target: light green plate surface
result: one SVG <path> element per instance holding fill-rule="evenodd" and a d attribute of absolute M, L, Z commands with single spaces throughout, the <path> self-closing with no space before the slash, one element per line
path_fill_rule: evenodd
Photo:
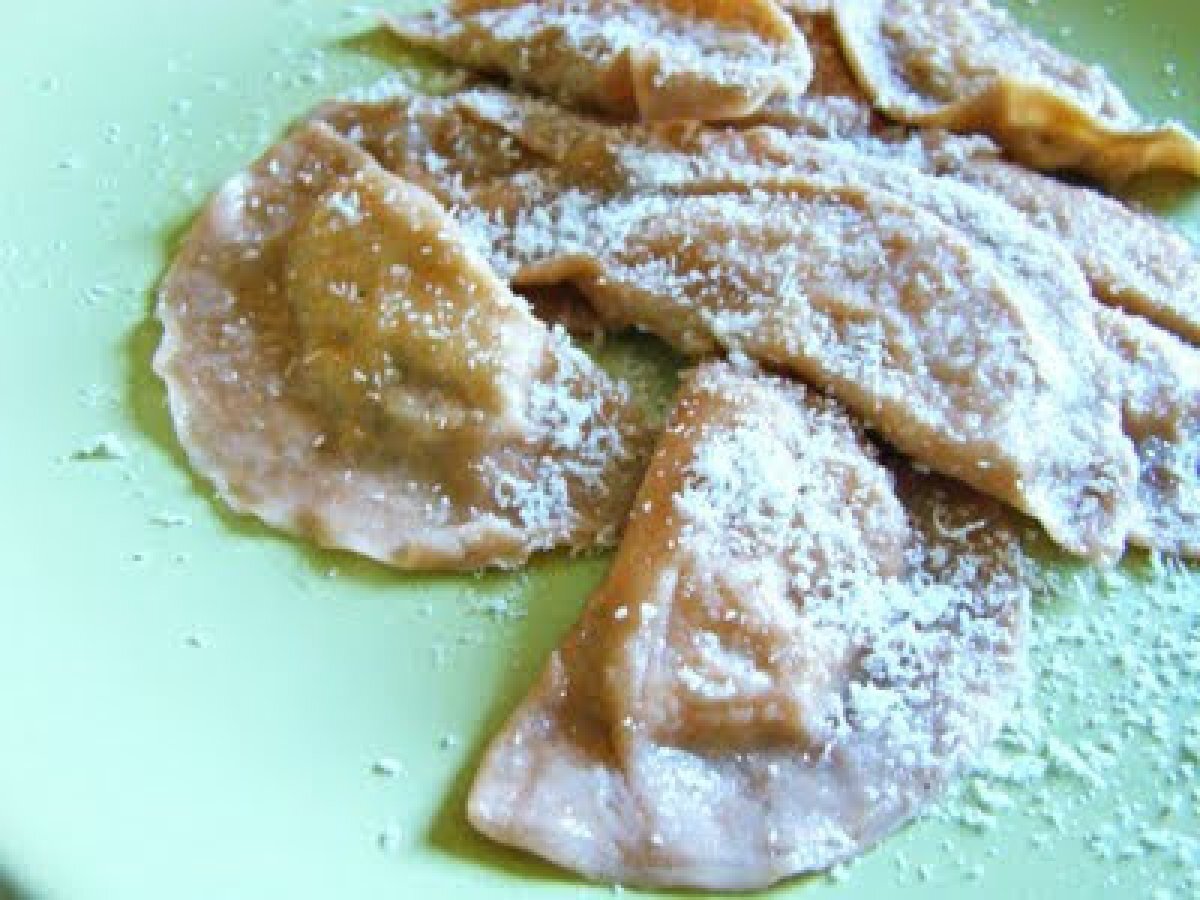
<path fill-rule="evenodd" d="M 209 0 L 205 2 L 5 3 L 0 84 L 0 457 L 0 897 L 129 900 L 176 898 L 581 897 L 609 892 L 475 838 L 462 817 L 463 794 L 481 747 L 528 684 L 606 564 L 545 559 L 520 576 L 476 578 L 407 577 L 345 557 L 317 552 L 224 512 L 186 468 L 148 363 L 157 336 L 147 305 L 178 231 L 212 188 L 278 136 L 287 121 L 320 98 L 379 75 L 399 60 L 384 39 L 354 39 L 373 25 L 364 8 L 307 0 Z M 1150 573 L 1144 560 L 1102 591 L 1086 571 L 1037 613 L 1036 688 L 1028 715 L 989 777 L 836 877 L 793 882 L 775 893 L 787 897 L 1179 897 L 1200 895 L 1196 769 L 1200 761 L 1200 599 L 1192 573 Z M 1071 48 L 1106 63 L 1145 110 L 1200 121 L 1200 7 L 1193 1 L 1030 0 L 1019 12 Z M 72 459 L 110 432 L 128 451 L 123 459 Z M 382 757 L 403 767 L 393 778 L 371 772 Z M 1181 186 L 1158 186 L 1148 193 L 1168 202 Z"/>

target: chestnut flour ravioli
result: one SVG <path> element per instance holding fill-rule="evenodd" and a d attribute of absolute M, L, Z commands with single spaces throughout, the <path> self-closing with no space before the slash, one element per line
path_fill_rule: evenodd
<path fill-rule="evenodd" d="M 799 872 L 824 869 L 876 842 L 918 810 L 996 733 L 1023 675 L 1027 587 L 1016 534 L 1001 508 L 965 490 L 881 462 L 841 408 L 791 383 L 720 363 L 705 365 L 688 380 L 647 474 L 614 566 L 540 679 L 489 748 L 470 793 L 468 817 L 481 832 L 592 877 L 621 883 L 723 889 L 758 888 Z"/>
<path fill-rule="evenodd" d="M 769 99 L 757 113 L 745 120 L 749 124 L 767 124 L 801 131 L 824 138 L 845 139 L 868 137 L 887 127 L 884 118 L 877 113 L 848 65 L 826 3 L 823 9 L 803 12 L 793 3 L 794 20 L 804 36 L 813 60 L 813 75 L 808 88 L 803 95 L 778 95 Z"/>
<path fill-rule="evenodd" d="M 1061 241 L 1070 250 L 1089 279 L 1095 295 L 1105 303 L 1143 317 L 1191 342 L 1200 346 L 1200 252 L 1183 234 L 1151 213 L 1139 210 L 1090 188 L 1069 184 L 1024 170 L 1002 160 L 977 157 L 952 168 L 950 174 L 998 196 L 1025 214 L 1032 228 Z"/>
<path fill-rule="evenodd" d="M 1104 405 L 1101 382 L 1077 373 L 1064 328 L 1079 326 L 1084 340 L 1097 343 L 1090 323 L 1046 315 L 1028 289 L 1008 276 L 993 253 L 911 202 L 875 187 L 793 175 L 758 189 L 741 187 L 697 196 L 652 195 L 596 199 L 576 192 L 554 196 L 530 210 L 518 199 L 516 212 L 498 208 L 470 226 L 474 239 L 520 286 L 571 281 L 613 327 L 635 326 L 661 337 L 685 355 L 732 350 L 785 370 L 833 394 L 900 450 L 932 468 L 997 497 L 1036 517 L 1056 541 L 1073 552 L 1108 561 L 1121 554 L 1128 535 L 1136 473 L 1132 451 L 1121 433 L 1115 405 Z M 499 208 L 515 195 L 504 189 L 494 197 Z"/>
<path fill-rule="evenodd" d="M 546 105 L 491 93 L 462 94 L 462 104 L 510 131 L 528 150 L 558 161 L 564 169 L 607 173 L 593 183 L 626 186 L 627 192 L 699 195 L 735 192 L 787 193 L 790 172 L 821 179 L 831 185 L 867 185 L 890 192 L 928 212 L 972 242 L 1024 296 L 1027 318 L 1040 324 L 1039 344 L 1053 343 L 1071 362 L 1070 371 L 1059 377 L 1054 389 L 1064 397 L 1074 391 L 1082 400 L 1074 407 L 1080 419 L 1107 424 L 1109 450 L 1121 450 L 1125 475 L 1132 478 L 1135 454 L 1140 463 L 1138 491 L 1124 490 L 1121 503 L 1137 525 L 1129 530 L 1129 542 L 1166 552 L 1194 554 L 1197 541 L 1196 485 L 1196 411 L 1200 398 L 1191 368 L 1200 373 L 1200 355 L 1159 329 L 1101 305 L 1071 252 L 1081 253 L 1080 247 L 1054 239 L 1051 229 L 984 189 L 919 172 L 908 160 L 932 166 L 935 160 L 922 156 L 932 145 L 898 148 L 894 154 L 887 143 L 826 141 L 770 129 L 729 131 L 616 128 L 576 118 Z M 1161 230 L 1176 239 L 1154 256 L 1124 245 L 1125 253 L 1109 252 L 1108 262 L 1133 269 L 1151 259 L 1187 264 L 1169 249 L 1186 241 L 1158 221 L 1084 189 L 1053 184 L 1041 195 L 1050 198 L 1081 194 L 1088 203 L 1074 204 L 1082 217 L 1080 230 L 1102 241 L 1099 214 L 1087 210 L 1109 207 L 1142 225 L 1124 236 L 1129 242 Z M 1005 171 L 1013 166 L 967 155 L 962 172 Z M 1030 181 L 1049 182 L 1046 176 L 1028 173 Z M 1132 366 L 1129 347 L 1141 348 Z M 1070 427 L 1064 419 L 1053 427 Z"/>
<path fill-rule="evenodd" d="M 888 116 L 906 123 L 990 134 L 1018 161 L 1037 169 L 1071 169 L 1105 181 L 1119 181 L 1141 172 L 1169 169 L 1200 175 L 1200 143 L 1177 123 L 1149 128 L 1099 67 L 1088 66 L 1047 44 L 1016 24 L 1008 13 L 983 0 L 834 0 L 830 6 L 849 61 L 876 106 Z"/>
<path fill-rule="evenodd" d="M 323 123 L 351 143 L 357 145 L 388 171 L 429 191 L 444 204 L 469 203 L 471 191 L 480 185 L 532 171 L 549 171 L 550 164 L 543 154 L 525 147 L 503 128 L 480 117 L 462 101 L 477 91 L 467 90 L 443 96 L 424 95 L 407 87 L 388 84 L 385 96 L 369 100 L 339 99 L 321 104 L 307 117 L 309 121 Z"/>
<path fill-rule="evenodd" d="M 994 737 L 1025 679 L 1028 600 L 1037 573 L 1021 546 L 1033 518 L 1061 548 L 1107 566 L 1131 546 L 1200 557 L 1200 255 L 1183 234 L 1131 203 L 1054 177 L 1062 169 L 1111 183 L 1153 169 L 1200 173 L 1200 144 L 1180 126 L 1148 127 L 1106 75 L 1038 40 L 985 0 L 449 0 L 428 12 L 385 19 L 391 33 L 470 69 L 448 95 L 427 96 L 387 79 L 316 107 L 273 149 L 218 190 L 183 242 L 158 294 L 163 337 L 154 361 L 183 450 L 225 504 L 283 530 L 412 571 L 518 567 L 537 551 L 618 546 L 610 570 L 536 683 L 488 748 L 469 793 L 467 816 L 478 832 L 595 879 L 638 885 L 726 890 L 759 888 L 857 856 L 924 808 Z M 629 330 L 652 334 L 690 361 L 669 420 L 571 342 Z"/>
<path fill-rule="evenodd" d="M 232 507 L 327 546 L 348 549 L 403 568 L 469 568 L 520 563 L 534 551 L 557 546 L 588 547 L 613 542 L 641 474 L 646 428 L 625 387 L 606 376 L 559 331 L 548 329 L 463 243 L 444 209 L 427 192 L 382 170 L 361 151 L 318 123 L 301 128 L 218 192 L 185 241 L 162 286 L 159 313 L 165 331 L 154 365 L 166 382 L 177 433 L 194 465 Z"/>
<path fill-rule="evenodd" d="M 1121 419 L 1121 405 L 1142 393 L 1146 378 L 1184 386 L 1159 395 L 1158 420 L 1188 423 L 1196 400 L 1186 386 L 1187 350 L 1145 358 L 1137 369 L 1144 375 L 1134 380 L 1119 351 L 1115 360 L 1096 334 L 1097 298 L 1112 302 L 1115 291 L 1145 297 L 1137 309 L 1158 310 L 1154 297 L 1172 297 L 1171 285 L 1183 284 L 1196 256 L 1185 239 L 1158 220 L 1084 188 L 1072 187 L 992 158 L 983 147 L 953 139 L 829 141 L 775 128 L 721 129 L 603 125 L 548 103 L 489 89 L 471 89 L 442 99 L 403 94 L 378 103 L 342 103 L 325 106 L 318 115 L 358 141 L 391 168 L 468 208 L 468 219 L 495 194 L 518 215 L 512 242 L 545 253 L 566 242 L 568 257 L 578 229 L 558 231 L 550 215 L 563 192 L 608 198 L 743 193 L 787 193 L 790 177 L 798 174 L 831 185 L 868 187 L 894 194 L 928 212 L 973 244 L 975 254 L 988 257 L 1023 298 L 1028 322 L 1041 324 L 1036 344 L 1072 361 L 1052 386 L 1064 398 L 1071 383 L 1082 400 L 1074 406 L 1078 420 L 1102 424 L 1108 435 L 1097 443 L 1123 457 L 1113 470 L 1126 520 L 1144 523 L 1128 532 L 1131 542 L 1175 552 L 1196 542 L 1187 535 L 1189 491 L 1149 489 L 1163 469 L 1146 461 L 1169 453 L 1184 485 L 1195 481 L 1184 463 L 1195 438 L 1191 427 L 1146 430 Z M 598 327 L 591 315 L 559 302 L 541 308 L 586 334 Z M 645 326 L 653 312 L 626 311 L 613 324 Z M 1102 227 L 1105 220 L 1129 223 L 1115 236 Z M 1140 462 L 1141 484 L 1133 491 L 1134 450 Z M 1106 319 L 1105 334 L 1124 326 L 1119 319 Z M 1052 428 L 1062 433 L 1071 420 L 1061 416 Z M 934 178 L 916 169 L 952 174 L 953 178 Z M 540 296 L 562 288 L 533 286 Z M 1178 295 L 1177 309 L 1187 310 L 1186 296 Z"/>
<path fill-rule="evenodd" d="M 812 62 L 803 38 L 787 15 L 768 0 L 548 0 L 455 0 L 422 14 L 389 20 L 390 28 L 407 42 L 437 50 L 453 60 L 482 70 L 502 72 L 520 84 L 552 94 L 567 106 L 582 106 L 632 120 L 736 119 L 754 112 L 772 95 L 802 95 L 812 75 Z"/>
<path fill-rule="evenodd" d="M 1119 384 L 1125 432 L 1133 437 L 1139 460 L 1138 515 L 1131 529 L 1131 540 L 1139 545 L 1187 557 L 1200 558 L 1200 351 L 1142 319 L 1103 308 L 1097 314 L 1101 337 L 1119 363 L 1115 381 Z"/>

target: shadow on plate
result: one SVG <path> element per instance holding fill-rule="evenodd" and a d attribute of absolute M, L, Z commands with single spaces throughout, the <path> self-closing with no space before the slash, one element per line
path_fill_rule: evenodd
<path fill-rule="evenodd" d="M 1180 217 L 1195 207 L 1197 192 L 1197 182 L 1195 178 L 1179 173 L 1164 172 L 1142 176 L 1133 180 L 1119 192 L 1123 198 L 1148 207 L 1160 216 Z"/>
<path fill-rule="evenodd" d="M 0 900 L 39 900 L 39 895 L 35 895 L 17 882 L 13 876 L 2 867 L 0 867 Z"/>

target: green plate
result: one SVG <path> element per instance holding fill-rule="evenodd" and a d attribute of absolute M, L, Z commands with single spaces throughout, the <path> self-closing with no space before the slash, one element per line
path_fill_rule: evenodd
<path fill-rule="evenodd" d="M 311 0 L 209 0 L 203 3 L 65 0 L 6 5 L 0 92 L 5 114 L 0 151 L 0 448 L 4 484 L 0 577 L 0 898 L 175 898 L 579 897 L 610 892 L 474 837 L 463 819 L 463 797 L 481 748 L 528 685 L 607 563 L 544 558 L 522 574 L 473 578 L 408 577 L 341 555 L 322 553 L 226 513 L 185 466 L 148 363 L 158 332 L 148 315 L 152 289 L 182 228 L 211 189 L 277 137 L 289 119 L 338 90 L 426 60 L 407 59 L 376 34 L 368 9 Z M 990 760 L 986 777 L 965 781 L 951 800 L 844 872 L 786 884 L 780 897 L 1182 897 L 1199 895 L 1200 627 L 1196 572 L 1138 558 L 1108 579 L 1062 567 L 1036 615 L 1035 683 L 1026 714 Z M 1018 12 L 1070 48 L 1107 64 L 1144 110 L 1200 122 L 1200 7 L 1191 0 L 1028 0 Z M 1140 190 L 1184 221 L 1200 222 L 1183 184 L 1158 182 Z M 379 760 L 395 760 L 394 775 L 372 771 Z"/>

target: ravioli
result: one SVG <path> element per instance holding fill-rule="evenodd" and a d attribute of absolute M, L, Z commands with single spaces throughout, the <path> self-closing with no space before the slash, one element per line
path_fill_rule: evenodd
<path fill-rule="evenodd" d="M 795 175 L 763 188 L 693 196 L 652 195 L 599 200 L 582 193 L 564 194 L 513 214 L 498 208 L 469 226 L 475 240 L 516 285 L 574 282 L 611 327 L 636 327 L 655 334 L 686 355 L 738 351 L 829 391 L 872 426 L 893 446 L 937 471 L 963 481 L 1036 517 L 1056 541 L 1073 552 L 1107 561 L 1121 554 L 1126 539 L 1137 470 L 1114 408 L 1106 411 L 1098 383 L 1078 375 L 1062 317 L 1044 319 L 1026 289 L 1010 280 L 989 253 L 927 212 L 888 192 Z M 496 192 L 495 203 L 502 206 L 515 192 Z"/>
<path fill-rule="evenodd" d="M 343 99 L 320 104 L 307 118 L 328 126 L 346 140 L 360 147 L 386 170 L 427 190 L 445 204 L 468 201 L 471 190 L 481 184 L 531 171 L 547 170 L 547 159 L 516 141 L 509 131 L 472 113 L 462 102 L 475 91 L 464 91 L 442 96 L 429 96 L 402 86 L 389 85 L 385 96 L 367 100 Z"/>
<path fill-rule="evenodd" d="M 949 170 L 952 175 L 996 195 L 1026 215 L 1029 225 L 1048 237 L 1063 241 L 1088 277 L 1095 296 L 1106 303 L 1145 318 L 1195 344 L 1200 344 L 1200 253 L 1192 243 L 1167 222 L 1086 187 L 1075 186 L 1026 171 L 1005 162 L 980 158 Z"/>
<path fill-rule="evenodd" d="M 775 125 L 825 138 L 846 139 L 874 135 L 885 128 L 885 122 L 874 110 L 869 98 L 859 85 L 847 62 L 826 3 L 789 3 L 797 25 L 804 37 L 813 61 L 813 74 L 808 88 L 803 95 L 792 94 L 772 96 L 754 115 L 746 118 L 747 123 Z"/>
<path fill-rule="evenodd" d="M 1129 542 L 1165 552 L 1194 555 L 1197 540 L 1195 462 L 1196 377 L 1185 374 L 1190 366 L 1200 373 L 1200 358 L 1185 347 L 1171 350 L 1172 337 L 1098 304 L 1070 249 L 1052 236 L 1047 226 L 1037 230 L 1023 214 L 991 194 L 947 178 L 931 177 L 906 164 L 908 158 L 928 166 L 927 146 L 914 153 L 901 149 L 894 158 L 861 152 L 861 146 L 766 130 L 713 131 L 700 129 L 674 132 L 608 128 L 553 112 L 545 105 L 490 95 L 481 104 L 474 93 L 463 102 L 507 128 L 529 149 L 570 169 L 586 158 L 593 173 L 605 147 L 609 175 L 595 183 L 627 184 L 629 191 L 704 195 L 719 192 L 787 192 L 790 173 L 823 180 L 833 186 L 866 185 L 893 193 L 930 214 L 971 242 L 1024 297 L 1026 315 L 1039 324 L 1043 341 L 1051 340 L 1070 361 L 1070 373 L 1059 377 L 1054 388 L 1065 395 L 1087 398 L 1076 407 L 1076 416 L 1099 423 L 1126 479 L 1139 472 L 1137 489 L 1122 491 L 1124 511 L 1133 521 Z M 1087 191 L 1095 204 L 1119 205 Z M 875 153 L 889 154 L 887 144 L 872 143 Z M 980 157 L 970 157 L 970 166 L 991 166 Z M 1013 167 L 995 163 L 997 173 Z M 1031 183 L 1049 180 L 1032 174 Z M 1130 251 L 1130 260 L 1146 257 Z M 1100 217 L 1089 220 L 1099 230 Z"/>
<path fill-rule="evenodd" d="M 178 435 L 196 470 L 213 482 L 223 502 L 279 528 L 404 568 L 459 569 L 518 564 L 535 551 L 558 546 L 585 548 L 613 542 L 644 466 L 648 430 L 625 386 L 610 379 L 559 332 L 544 326 L 467 246 L 440 204 L 421 188 L 383 171 L 361 151 L 320 124 L 304 126 L 218 192 L 183 244 L 162 286 L 158 311 L 165 332 L 154 365 L 165 382 Z"/>
<path fill-rule="evenodd" d="M 561 191 L 581 191 L 611 200 L 632 195 L 787 193 L 790 178 L 797 174 L 835 186 L 868 186 L 894 194 L 930 214 L 967 240 L 976 254 L 987 255 L 1008 284 L 1022 296 L 1027 318 L 1039 324 L 1041 346 L 1048 342 L 1070 361 L 1069 374 L 1056 376 L 1053 389 L 1076 399 L 1072 419 L 1096 423 L 1113 470 L 1114 505 L 1125 522 L 1141 522 L 1128 533 L 1130 542 L 1168 552 L 1191 553 L 1194 494 L 1184 488 L 1164 490 L 1163 467 L 1147 465 L 1147 459 L 1173 458 L 1174 471 L 1185 471 L 1193 433 L 1187 428 L 1134 426 L 1120 412 L 1150 376 L 1160 383 L 1180 384 L 1179 354 L 1157 354 L 1139 363 L 1145 374 L 1135 379 L 1122 355 L 1100 341 L 1095 322 L 1100 311 L 1090 292 L 1098 287 L 1095 277 L 1086 281 L 1075 259 L 1094 272 L 1078 245 L 1058 242 L 1045 220 L 1010 207 L 995 197 L 982 173 L 1008 174 L 1016 167 L 991 159 L 984 148 L 932 136 L 911 147 L 873 139 L 850 144 L 768 129 L 607 126 L 569 114 L 552 104 L 485 88 L 458 93 L 452 106 L 454 120 L 489 136 L 486 147 L 505 145 L 504 157 L 524 162 L 499 179 L 461 179 L 462 161 L 434 166 L 454 184 L 470 184 L 473 191 L 460 192 L 466 203 L 517 203 L 515 211 L 528 218 L 517 238 L 539 240 L 547 252 L 560 238 L 547 217 Z M 1099 233 L 1102 210 L 1138 218 L 1147 237 L 1157 229 L 1174 236 L 1167 225 L 1087 190 L 1066 186 L 1031 172 L 1023 181 L 1018 170 L 1004 184 L 1021 188 L 1025 197 L 1063 198 L 1062 209 L 1074 194 L 1084 194 L 1076 209 L 1098 211 L 1083 221 Z M 582 307 L 562 284 L 533 286 L 542 316 L 592 336 L 602 327 L 591 309 Z M 1184 388 L 1160 395 L 1160 420 L 1185 422 L 1195 400 Z M 380 134 L 406 134 L 406 130 L 376 110 L 341 109 L 342 127 L 361 118 L 377 122 Z M 398 153 L 395 140 L 375 148 L 406 171 L 426 158 L 423 153 Z M 1153 252 L 1128 243 L 1124 254 L 1114 254 L 1109 265 L 1133 266 Z M 645 326 L 641 312 L 628 311 L 614 320 L 609 309 L 610 327 Z M 917 172 L 914 165 L 950 172 L 981 190 Z M 674 342 L 694 341 L 696 353 L 712 348 L 694 336 L 674 335 Z M 1159 259 L 1182 264 L 1169 243 Z M 553 185 L 540 194 L 537 179 L 548 177 Z M 1105 322 L 1104 334 L 1113 334 L 1114 321 Z M 1065 419 L 1052 428 L 1074 428 Z M 1169 409 L 1162 407 L 1166 397 L 1176 398 Z M 1177 474 L 1171 483 L 1187 486 Z M 497 134 L 511 136 L 507 145 Z"/>
<path fill-rule="evenodd" d="M 585 107 L 627 119 L 652 121 L 734 119 L 756 112 L 770 96 L 803 94 L 812 75 L 812 62 L 803 39 L 789 18 L 769 0 L 699 2 L 688 0 L 454 0 L 425 13 L 387 20 L 392 31 L 409 43 L 429 48 L 472 68 L 503 73 L 519 84 L 551 95 L 567 106 Z"/>
<path fill-rule="evenodd" d="M 1133 520 L 1128 534 L 1130 544 L 1189 557 L 1200 553 L 1200 353 L 1144 320 L 1100 305 L 1093 297 L 1082 272 L 1062 245 L 1048 236 L 1023 226 L 1019 213 L 971 190 L 952 189 L 939 179 L 933 181 L 916 176 L 891 186 L 935 213 L 994 254 L 1001 267 L 1037 301 L 1039 313 L 1048 322 L 1058 321 L 1057 330 L 1070 352 L 1076 376 L 1089 380 L 1095 387 L 1098 416 L 1106 416 L 1115 403 L 1122 413 L 1121 429 L 1139 462 Z M 935 188 L 922 199 L 925 184 Z"/>
<path fill-rule="evenodd" d="M 865 164 L 846 159 L 860 178 L 905 197 L 956 229 L 991 254 L 1003 272 L 1032 299 L 1031 307 L 1063 347 L 1069 348 L 1074 376 L 1090 383 L 1095 406 L 1091 414 L 1099 420 L 1111 416 L 1114 405 L 1121 411 L 1121 430 L 1138 461 L 1137 487 L 1128 539 L 1133 545 L 1184 556 L 1200 555 L 1200 352 L 1141 318 L 1099 305 L 1066 245 L 1028 226 L 1017 211 L 976 190 L 894 167 Z M 828 154 L 817 154 L 823 173 L 836 176 L 836 164 Z M 1153 229 L 1154 221 L 1121 207 L 1127 217 L 1138 215 Z M 1167 252 L 1158 259 L 1180 261 Z M 814 162 L 811 149 L 805 161 Z"/>
<path fill-rule="evenodd" d="M 841 407 L 786 381 L 715 362 L 689 378 L 653 460 L 610 574 L 535 685 L 489 748 L 471 790 L 467 815 L 479 831 L 594 878 L 629 884 L 722 889 L 755 889 L 800 872 L 825 869 L 875 843 L 920 809 L 996 732 L 1023 677 L 1027 587 L 1015 530 L 1000 508 L 965 490 L 881 461 Z"/>
<path fill-rule="evenodd" d="M 436 98 L 396 88 L 322 105 L 264 158 L 219 191 L 184 243 L 159 293 L 163 339 L 155 359 L 184 451 L 224 502 L 277 528 L 410 570 L 517 566 L 538 550 L 610 547 L 625 530 L 610 575 L 487 753 L 470 793 L 468 816 L 478 831 L 587 875 L 621 883 L 718 889 L 757 888 L 855 856 L 919 811 L 995 734 L 1022 679 L 1030 569 L 1019 547 L 1024 511 L 1069 551 L 1109 564 L 1130 544 L 1200 557 L 1200 349 L 1200 263 L 1190 242 L 1147 213 L 1001 160 L 1001 149 L 1026 164 L 1115 180 L 1160 167 L 1200 173 L 1196 141 L 1178 126 L 1147 129 L 1108 78 L 1027 35 L 981 0 L 814 0 L 695 3 L 690 0 L 455 0 L 447 8 L 390 22 L 404 39 L 556 99 L 557 103 L 483 86 Z M 697 360 L 651 460 L 653 417 L 570 340 L 626 327 L 652 333 Z"/>
<path fill-rule="evenodd" d="M 1118 182 L 1145 171 L 1176 170 L 1200 176 L 1200 143 L 1178 123 L 1148 127 L 1102 70 L 1082 63 L 1032 35 L 986 0 L 836 0 L 830 5 L 849 61 L 877 108 L 894 119 L 911 124 L 987 134 L 995 138 L 1014 159 L 1035 169 L 1076 171 L 1106 182 Z"/>
<path fill-rule="evenodd" d="M 1117 381 L 1120 386 L 1125 431 L 1133 437 L 1139 460 L 1138 514 L 1132 526 L 1131 540 L 1141 546 L 1186 557 L 1200 558 L 1200 351 L 1142 320 L 1103 308 L 1097 312 L 1101 336 L 1119 362 Z"/>

